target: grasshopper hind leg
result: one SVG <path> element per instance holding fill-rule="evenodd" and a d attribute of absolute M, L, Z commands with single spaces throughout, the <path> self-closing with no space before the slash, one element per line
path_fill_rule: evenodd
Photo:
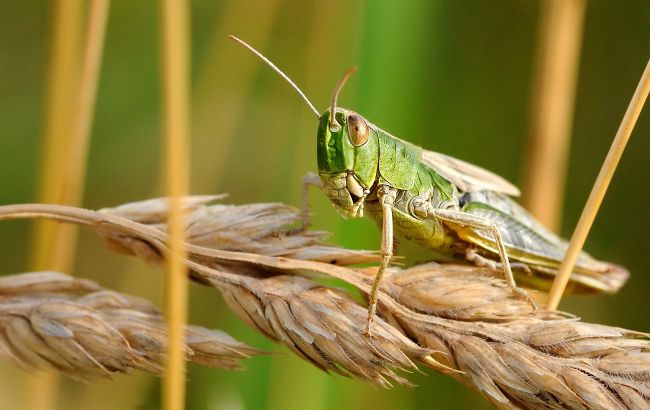
<path fill-rule="evenodd" d="M 502 236 L 496 224 L 487 219 L 459 211 L 436 209 L 429 211 L 429 216 L 436 218 L 449 224 L 464 227 L 481 230 L 485 232 L 489 232 L 493 237 L 499 253 L 501 270 L 505 276 L 506 282 L 511 291 L 521 298 L 527 301 L 532 307 L 535 312 L 537 310 L 537 306 L 527 293 L 516 285 Z"/>

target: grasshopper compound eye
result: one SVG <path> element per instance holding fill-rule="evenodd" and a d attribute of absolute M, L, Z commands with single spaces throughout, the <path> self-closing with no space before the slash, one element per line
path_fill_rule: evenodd
<path fill-rule="evenodd" d="M 366 122 L 361 116 L 354 114 L 350 114 L 347 119 L 348 132 L 351 143 L 355 146 L 360 146 L 366 143 L 369 137 L 369 130 L 368 126 Z"/>

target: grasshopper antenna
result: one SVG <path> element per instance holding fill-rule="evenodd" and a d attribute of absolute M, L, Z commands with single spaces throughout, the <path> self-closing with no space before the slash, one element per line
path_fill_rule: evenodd
<path fill-rule="evenodd" d="M 283 72 L 273 63 L 266 57 L 244 41 L 233 35 L 229 35 L 228 37 L 237 42 L 246 48 L 250 51 L 257 56 L 277 73 L 292 86 L 305 101 L 318 118 L 320 117 L 319 113 L 314 106 L 306 96 L 296 84 Z"/>
<path fill-rule="evenodd" d="M 345 72 L 335 88 L 332 97 L 330 113 L 330 121 L 329 125 L 330 131 L 334 131 L 339 129 L 340 125 L 335 117 L 337 100 L 340 92 L 343 87 L 351 75 L 357 71 L 357 67 L 351 67 Z"/>

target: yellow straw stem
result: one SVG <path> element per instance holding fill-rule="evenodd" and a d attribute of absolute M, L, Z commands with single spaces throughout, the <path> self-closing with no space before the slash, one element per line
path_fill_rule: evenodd
<path fill-rule="evenodd" d="M 41 145 L 40 164 L 38 183 L 37 202 L 52 203 L 57 201 L 57 195 L 63 182 L 63 163 L 61 157 L 69 135 L 68 131 L 72 106 L 77 62 L 79 50 L 79 40 L 81 33 L 82 0 L 71 1 L 59 0 L 54 3 L 52 18 L 50 53 L 47 75 L 47 89 L 45 95 L 44 127 Z M 57 269 L 62 267 L 54 265 L 55 249 L 62 225 L 51 221 L 40 220 L 33 223 L 30 242 L 30 266 L 31 270 Z M 57 373 L 48 372 L 31 376 L 25 381 L 24 390 L 25 409 L 34 410 L 47 410 L 56 408 L 58 401 L 58 390 L 59 378 Z"/>
<path fill-rule="evenodd" d="M 557 308 L 565 288 L 598 210 L 629 138 L 644 104 L 650 91 L 650 60 L 649 60 L 608 153 L 596 180 L 572 237 L 564 259 L 559 269 L 558 274 L 552 285 L 547 302 L 547 308 L 553 311 Z"/>
<path fill-rule="evenodd" d="M 586 6 L 586 0 L 552 0 L 539 3 L 542 7 L 530 118 L 530 128 L 525 167 L 523 189 L 523 202 L 525 207 L 539 220 L 545 225 L 555 231 L 559 230 L 564 196 L 566 169 L 569 148 L 583 25 Z"/>
<path fill-rule="evenodd" d="M 51 53 L 47 73 L 47 89 L 45 97 L 45 115 L 38 182 L 37 201 L 45 203 L 56 203 L 60 201 L 60 194 L 65 183 L 64 177 L 66 158 L 66 150 L 69 145 L 74 96 L 77 84 L 79 49 L 82 25 L 83 2 L 79 0 L 72 1 L 60 0 L 55 2 L 51 40 Z M 56 262 L 57 246 L 61 241 L 59 235 L 61 225 L 46 221 L 38 221 L 33 228 L 31 244 L 31 270 L 54 269 L 66 271 L 68 266 L 63 266 Z"/>
<path fill-rule="evenodd" d="M 170 209 L 168 223 L 170 237 L 165 296 L 168 332 L 166 371 L 163 386 L 163 408 L 169 410 L 178 410 L 184 408 L 185 398 L 185 376 L 184 337 L 183 330 L 187 314 L 187 295 L 188 287 L 187 270 L 183 262 L 186 252 L 183 246 L 185 239 L 185 228 L 181 197 L 187 194 L 189 183 L 188 167 L 189 113 L 189 74 L 188 3 L 182 0 L 162 0 L 161 19 L 163 39 L 163 121 L 165 152 L 165 188 L 170 200 Z"/>
<path fill-rule="evenodd" d="M 79 82 L 75 81 L 78 74 L 78 46 L 81 23 L 82 2 L 58 2 L 55 17 L 55 33 L 53 37 L 53 50 L 48 89 L 46 125 L 39 197 L 39 201 L 79 206 L 84 189 L 86 161 L 94 110 L 99 73 L 110 0 L 93 0 L 89 5 L 86 35 Z M 72 270 L 76 247 L 77 227 L 49 223 L 36 226 L 33 247 L 34 252 L 32 265 L 35 270 L 52 269 L 67 272 Z M 28 408 L 39 409 L 55 408 L 57 401 L 58 391 L 58 375 L 51 373 L 36 377 L 31 384 Z"/>
<path fill-rule="evenodd" d="M 88 152 L 97 94 L 99 76 L 102 59 L 105 34 L 109 11 L 110 0 L 92 0 L 89 5 L 87 27 L 78 88 L 73 107 L 73 114 L 65 159 L 61 158 L 64 168 L 64 179 L 57 203 L 79 206 L 82 201 L 85 185 Z M 75 253 L 78 231 L 75 227 L 66 226 L 61 228 L 61 235 L 56 244 L 55 260 L 60 260 L 59 266 L 66 266 L 62 270 L 67 273 L 71 269 Z"/>
<path fill-rule="evenodd" d="M 80 76 L 80 82 L 74 112 L 66 171 L 66 182 L 62 194 L 65 203 L 75 205 L 81 202 L 85 184 L 87 158 L 97 93 L 99 76 L 103 52 L 103 47 L 109 11 L 110 0 L 93 0 L 90 4 L 86 40 Z"/>

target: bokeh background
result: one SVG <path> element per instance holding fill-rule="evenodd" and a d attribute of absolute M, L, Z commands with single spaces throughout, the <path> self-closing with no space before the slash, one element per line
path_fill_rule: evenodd
<path fill-rule="evenodd" d="M 358 111 L 389 132 L 420 145 L 478 164 L 520 184 L 524 163 L 541 2 L 529 0 L 488 1 L 398 1 L 196 0 L 191 2 L 192 70 L 192 192 L 198 194 L 228 192 L 231 203 L 284 201 L 299 206 L 302 174 L 315 170 L 315 118 L 292 89 L 256 59 L 225 37 L 230 33 L 238 35 L 261 50 L 296 81 L 319 109 L 326 109 L 333 86 L 346 68 L 355 64 L 360 69 L 342 93 L 340 104 Z M 99 208 L 161 195 L 159 5 L 154 0 L 115 0 L 111 6 L 89 158 L 84 207 Z M 188 407 L 193 409 L 324 408 L 490 408 L 486 402 L 451 379 L 429 372 L 409 376 L 418 387 L 380 390 L 362 383 L 323 373 L 249 330 L 225 309 L 218 293 L 191 285 L 191 322 L 224 330 L 254 346 L 282 353 L 248 360 L 246 372 L 229 372 L 189 366 Z M 650 54 L 650 1 L 590 0 L 587 5 L 579 70 L 562 233 L 569 236 Z M 34 202 L 38 176 L 53 6 L 49 1 L 0 1 L 0 204 Z M 641 116 L 585 247 L 599 258 L 624 264 L 633 273 L 627 286 L 616 296 L 567 297 L 560 307 L 592 321 L 650 332 L 648 297 L 650 293 L 650 194 L 650 107 Z M 145 297 L 162 306 L 162 273 L 145 263 L 107 252 L 92 235 L 82 231 L 73 273 L 123 291 Z M 57 404 L 61 408 L 91 407 L 97 409 L 158 408 L 160 379 L 136 373 L 86 385 L 66 380 Z M 312 193 L 314 228 L 333 231 L 332 241 L 351 247 L 377 249 L 380 232 L 367 220 L 341 220 L 322 194 Z M 0 275 L 28 270 L 30 225 L 26 222 L 0 223 Z M 0 363 L 0 393 L 3 408 L 21 408 L 30 392 L 24 389 L 26 374 Z M 399 250 L 410 261 L 427 260 L 427 252 L 403 242 Z"/>

